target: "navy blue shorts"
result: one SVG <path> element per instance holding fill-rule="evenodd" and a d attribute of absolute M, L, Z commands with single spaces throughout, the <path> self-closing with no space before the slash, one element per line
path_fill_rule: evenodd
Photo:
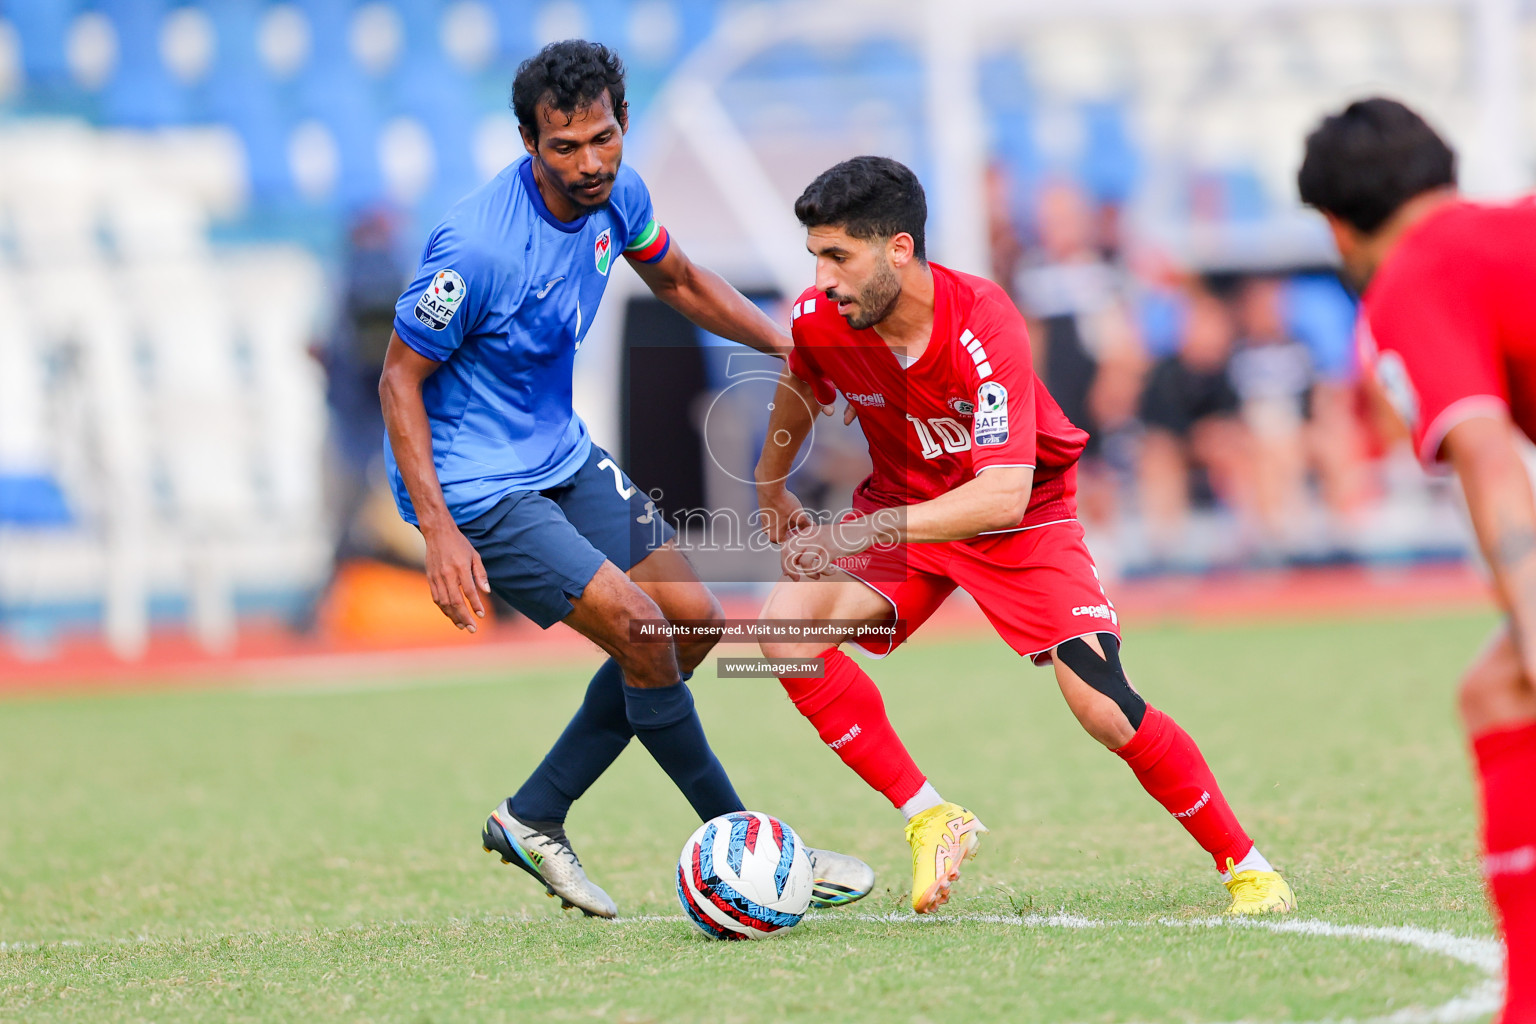
<path fill-rule="evenodd" d="M 676 533 L 655 508 L 648 495 L 634 486 L 606 451 L 594 444 L 586 461 L 572 477 L 558 486 L 538 491 L 514 491 L 481 516 L 459 527 L 482 558 L 491 587 L 502 599 L 544 629 L 563 619 L 606 559 L 626 572 Z"/>

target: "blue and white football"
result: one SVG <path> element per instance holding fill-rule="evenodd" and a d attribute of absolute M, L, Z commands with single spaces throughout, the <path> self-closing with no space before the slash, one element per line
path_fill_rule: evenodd
<path fill-rule="evenodd" d="M 796 925 L 808 909 L 813 889 L 813 871 L 803 844 L 789 826 L 767 814 L 746 811 L 728 814 L 707 821 L 689 838 L 680 855 L 677 880 L 679 899 L 689 920 L 710 937 L 720 939 L 756 939 L 777 933 Z"/>

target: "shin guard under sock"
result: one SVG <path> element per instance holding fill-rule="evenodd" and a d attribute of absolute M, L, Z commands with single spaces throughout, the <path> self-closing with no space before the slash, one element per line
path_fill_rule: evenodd
<path fill-rule="evenodd" d="M 843 652 L 832 647 L 821 655 L 825 667 L 822 679 L 782 677 L 781 683 L 802 714 L 813 724 L 822 740 L 871 787 L 883 793 L 897 809 L 914 796 L 926 781 L 889 721 L 880 692 L 874 681 Z"/>
<path fill-rule="evenodd" d="M 744 809 L 723 767 L 709 746 L 691 694 L 683 682 L 668 687 L 640 688 L 626 684 L 622 687 L 629 725 L 651 755 L 677 786 L 702 820 Z"/>
<path fill-rule="evenodd" d="M 535 827 L 563 824 L 572 802 L 581 796 L 623 751 L 633 734 L 626 715 L 622 670 L 611 657 L 597 671 L 590 682 L 582 704 L 540 764 L 510 800 L 512 812 L 522 821 Z"/>
<path fill-rule="evenodd" d="M 1215 861 L 1218 871 L 1226 871 L 1226 860 L 1242 861 L 1253 845 L 1222 794 L 1211 771 L 1191 737 L 1171 718 L 1149 705 L 1142 723 L 1129 743 L 1114 751 L 1127 763 L 1141 784 L 1189 833 Z"/>
<path fill-rule="evenodd" d="M 1473 739 L 1483 812 L 1484 870 L 1488 888 L 1504 933 L 1506 949 L 1506 995 L 1501 1024 L 1527 1024 L 1536 1020 L 1536 808 L 1536 723 L 1527 722 L 1487 731 Z"/>

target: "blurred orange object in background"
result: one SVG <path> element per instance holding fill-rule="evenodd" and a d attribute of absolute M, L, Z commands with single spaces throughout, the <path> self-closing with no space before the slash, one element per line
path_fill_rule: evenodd
<path fill-rule="evenodd" d="M 341 566 L 321 606 L 319 619 L 323 633 L 332 641 L 346 646 L 391 647 L 439 644 L 456 638 L 469 642 L 481 642 L 489 636 L 495 619 L 487 601 L 485 621 L 476 634 L 458 630 L 432 601 L 427 580 L 421 572 L 369 560 L 355 560 Z"/>

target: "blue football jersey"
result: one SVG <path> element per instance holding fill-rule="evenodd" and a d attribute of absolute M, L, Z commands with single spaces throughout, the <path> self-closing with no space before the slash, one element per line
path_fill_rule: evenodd
<path fill-rule="evenodd" d="M 582 465 L 592 445 L 586 426 L 572 409 L 573 359 L 600 303 L 613 263 L 621 253 L 649 263 L 662 259 L 670 244 L 664 229 L 655 223 L 648 189 L 636 172 L 621 164 L 609 203 L 569 223 L 554 218 L 541 198 L 527 157 L 457 203 L 430 235 L 415 277 L 397 304 L 394 328 L 404 343 L 442 366 L 423 383 L 423 399 L 431 426 L 435 467 L 448 507 L 460 524 L 482 515 L 510 492 L 552 487 L 571 477 Z M 418 521 L 387 438 L 384 451 L 396 504 L 406 521 Z"/>

